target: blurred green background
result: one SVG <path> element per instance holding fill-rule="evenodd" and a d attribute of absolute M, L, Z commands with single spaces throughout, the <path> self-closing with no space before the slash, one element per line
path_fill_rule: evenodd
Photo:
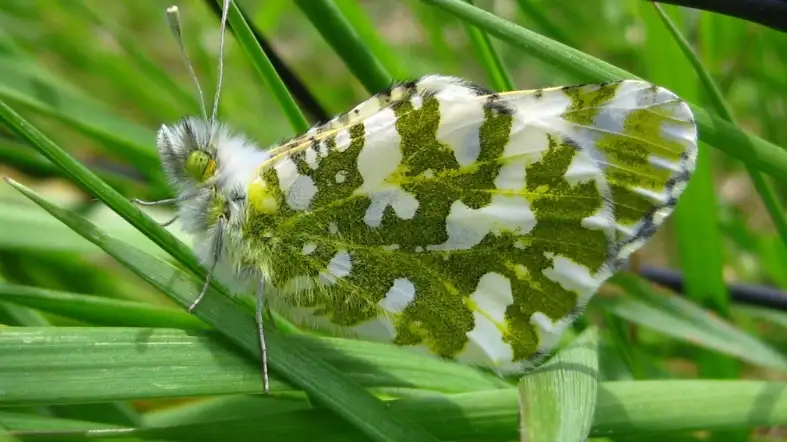
<path fill-rule="evenodd" d="M 598 358 L 601 391 L 579 382 L 577 396 L 557 396 L 543 385 L 563 388 L 573 380 L 558 381 L 564 370 L 520 384 L 518 402 L 516 384 L 468 368 L 435 362 L 380 346 L 322 338 L 298 338 L 308 348 L 382 399 L 404 401 L 397 409 L 443 440 L 517 440 L 521 422 L 546 422 L 535 440 L 573 440 L 563 431 L 593 422 L 591 434 L 601 440 L 787 440 L 786 422 L 787 314 L 731 303 L 723 282 L 745 282 L 787 289 L 787 229 L 783 214 L 785 163 L 757 162 L 736 137 L 708 136 L 701 129 L 701 165 L 675 215 L 636 257 L 636 263 L 681 270 L 688 290 L 683 298 L 624 273 L 603 289 L 565 342 L 570 344 L 577 335 L 594 343 L 592 357 L 579 357 L 591 369 Z M 353 422 L 352 395 L 343 406 L 314 400 L 321 387 L 275 383 L 273 397 L 244 396 L 259 391 L 256 360 L 233 349 L 202 322 L 186 314 L 168 290 L 149 284 L 130 263 L 122 264 L 4 182 L 0 186 L 0 325 L 0 413 L 0 440 L 83 440 L 95 429 L 134 428 L 137 433 L 100 435 L 145 440 L 314 440 L 326 430 L 326 440 L 364 440 L 357 430 L 394 435 L 373 423 L 365 430 Z M 0 5 L 0 99 L 126 198 L 156 199 L 169 196 L 155 151 L 155 132 L 161 124 L 200 113 L 194 89 L 164 16 L 172 1 L 4 0 Z M 460 76 L 493 89 L 527 89 L 596 81 L 606 68 L 580 70 L 567 55 L 512 34 L 520 46 L 497 40 L 456 15 L 455 2 L 330 1 L 238 0 L 247 17 L 330 115 L 350 109 L 388 80 L 406 80 L 430 73 Z M 669 6 L 663 7 L 720 93 L 714 97 L 652 3 L 639 0 L 550 1 L 476 0 L 476 7 L 668 88 L 714 116 L 766 141 L 758 144 L 780 159 L 787 142 L 787 95 L 785 89 L 787 35 L 734 18 Z M 0 172 L 145 254 L 189 270 L 143 233 L 73 182 L 75 178 L 32 147 L 5 115 L 0 121 Z M 298 132 L 249 60 L 250 52 L 228 36 L 220 116 L 266 147 Z M 208 1 L 182 0 L 180 7 L 185 44 L 209 101 L 215 88 L 219 33 L 218 20 Z M 520 416 L 516 405 L 538 397 L 547 416 Z M 171 218 L 170 210 L 144 209 L 159 222 Z M 578 407 L 578 397 L 586 393 L 596 406 Z M 347 38 L 364 48 L 362 53 L 342 44 Z M 176 223 L 167 229 L 189 244 Z M 345 407 L 344 419 L 325 411 Z M 305 110 L 309 123 L 317 123 L 313 112 Z M 246 303 L 237 310 L 248 315 Z"/>

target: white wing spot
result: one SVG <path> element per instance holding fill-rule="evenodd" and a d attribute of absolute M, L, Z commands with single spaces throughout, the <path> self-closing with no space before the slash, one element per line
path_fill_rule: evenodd
<path fill-rule="evenodd" d="M 422 108 L 423 104 L 423 98 L 419 95 L 414 95 L 411 99 L 410 101 L 413 108 L 413 109 L 417 110 Z"/>
<path fill-rule="evenodd" d="M 336 173 L 335 178 L 335 182 L 339 184 L 345 182 L 346 178 L 346 172 L 344 171 L 340 171 Z"/>
<path fill-rule="evenodd" d="M 536 219 L 526 199 L 520 196 L 495 194 L 492 198 L 491 204 L 479 209 L 471 209 L 460 201 L 454 201 L 446 221 L 448 239 L 445 243 L 426 246 L 430 250 L 462 250 L 469 249 L 481 242 L 488 233 L 498 234 L 502 230 L 511 231 L 521 235 L 527 234 L 536 224 Z"/>
<path fill-rule="evenodd" d="M 318 152 L 314 148 L 310 147 L 305 150 L 305 160 L 308 166 L 313 170 L 318 169 Z"/>
<path fill-rule="evenodd" d="M 309 255 L 315 251 L 317 247 L 317 243 L 305 243 L 302 249 L 302 254 L 305 255 Z"/>
<path fill-rule="evenodd" d="M 389 205 L 392 207 L 397 217 L 401 219 L 411 219 L 414 217 L 419 205 L 418 201 L 412 194 L 394 186 L 390 186 L 386 191 L 375 192 L 370 196 L 371 202 L 364 216 L 364 221 L 371 227 L 378 227 L 380 226 L 385 208 Z"/>
<path fill-rule="evenodd" d="M 338 231 L 338 226 L 335 222 L 331 222 L 330 224 L 329 222 L 328 229 L 329 233 L 333 234 L 337 234 L 339 230 Z"/>
<path fill-rule="evenodd" d="M 578 294 L 578 305 L 585 305 L 605 279 L 610 275 L 604 266 L 595 275 L 591 274 L 587 267 L 579 264 L 566 257 L 557 255 L 552 258 L 553 265 L 549 268 L 545 268 L 542 272 L 544 276 L 560 285 L 565 289 Z"/>
<path fill-rule="evenodd" d="M 307 209 L 317 192 L 317 188 L 314 183 L 311 177 L 303 175 L 297 175 L 297 177 L 287 191 L 287 204 L 294 210 L 303 210 Z"/>
<path fill-rule="evenodd" d="M 349 131 L 346 129 L 342 129 L 336 134 L 335 141 L 335 147 L 338 152 L 342 152 L 346 151 L 349 147 L 351 143 L 351 137 Z"/>
<path fill-rule="evenodd" d="M 406 307 L 414 300 L 416 290 L 414 285 L 409 279 L 403 278 L 397 278 L 394 281 L 392 286 L 386 294 L 384 298 L 379 301 L 378 305 L 387 312 L 397 314 L 403 312 Z"/>
<path fill-rule="evenodd" d="M 327 143 L 325 141 L 321 141 L 319 144 L 319 153 L 321 157 L 325 157 L 328 155 L 329 151 Z"/>
<path fill-rule="evenodd" d="M 335 283 L 336 279 L 339 278 L 344 277 L 350 274 L 352 269 L 351 256 L 346 250 L 339 250 L 327 265 L 327 272 L 320 272 L 320 279 L 324 284 L 329 285 Z"/>

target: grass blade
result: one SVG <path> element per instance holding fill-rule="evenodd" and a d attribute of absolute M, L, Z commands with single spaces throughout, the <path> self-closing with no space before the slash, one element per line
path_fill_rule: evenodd
<path fill-rule="evenodd" d="M 388 408 L 358 385 L 294 342 L 275 332 L 267 332 L 266 336 L 270 367 L 283 378 L 302 388 L 328 408 L 355 426 L 360 431 L 376 441 L 429 441 L 435 439 L 418 427 Z M 201 280 L 185 274 L 164 261 L 153 257 L 104 233 L 83 218 L 61 208 L 56 207 L 22 185 L 8 180 L 22 193 L 81 235 L 100 247 L 139 276 L 161 290 L 181 305 L 188 306 L 201 285 Z M 259 349 L 255 325 L 251 315 L 244 312 L 225 296 L 219 296 L 219 291 L 213 287 L 195 312 L 196 316 L 220 331 L 231 340 L 259 360 Z"/>
<path fill-rule="evenodd" d="M 719 89 L 690 46 L 677 27 L 657 2 L 652 4 L 666 27 L 697 74 L 713 107 L 717 114 L 730 123 L 736 124 L 731 110 L 724 99 Z M 756 190 L 763 202 L 772 221 L 784 244 L 787 245 L 787 220 L 784 215 L 784 210 L 773 187 L 759 171 L 745 163 L 747 171 Z"/>
<path fill-rule="evenodd" d="M 480 63 L 484 67 L 491 86 L 494 90 L 499 92 L 516 90 L 514 84 L 500 57 L 486 33 L 472 25 L 465 23 L 465 27 Z M 466 0 L 467 2 L 472 4 L 472 0 Z"/>
<path fill-rule="evenodd" d="M 118 326 L 153 327 L 177 327 L 189 329 L 205 329 L 210 328 L 194 316 L 182 311 L 138 302 L 104 298 L 96 296 L 62 292 L 35 287 L 4 283 L 0 282 L 0 300 L 97 325 Z"/>
<path fill-rule="evenodd" d="M 627 320 L 670 336 L 741 359 L 756 365 L 781 370 L 787 370 L 787 358 L 772 349 L 763 343 L 691 302 L 676 296 L 659 296 L 651 292 L 645 283 L 634 275 L 620 273 L 614 277 L 614 282 L 627 290 L 633 296 L 618 298 L 611 308 L 615 314 Z"/>
<path fill-rule="evenodd" d="M 787 424 L 787 383 L 756 381 L 715 381 L 701 380 L 679 381 L 609 382 L 600 384 L 591 437 L 620 437 L 650 433 L 665 433 L 708 430 L 713 431 L 774 426 Z M 279 414 L 272 408 L 263 417 L 215 422 L 200 421 L 173 427 L 151 427 L 101 433 L 101 438 L 124 438 L 135 437 L 145 440 L 172 440 L 205 441 L 209 440 L 258 441 L 261 434 L 268 440 L 285 440 L 293 442 L 314 442 L 314 428 L 320 428 L 320 442 L 344 442 L 360 439 L 358 432 L 323 409 L 293 410 L 285 408 Z M 510 389 L 391 401 L 390 408 L 402 413 L 430 430 L 443 441 L 517 440 L 517 392 L 515 388 Z M 70 441 L 94 440 L 98 435 L 94 430 L 118 427 L 105 424 L 94 424 L 93 431 L 85 429 L 86 423 L 42 418 L 18 413 L 0 412 L 0 419 L 17 437 L 33 433 L 38 441 L 59 441 L 65 436 L 57 430 L 74 429 L 68 436 Z M 46 428 L 48 432 L 34 433 L 39 428 Z"/>
<path fill-rule="evenodd" d="M 6 355 L 0 367 L 1 406 L 83 403 L 98 403 L 107 401 L 240 394 L 258 394 L 260 390 L 259 365 L 230 347 L 218 332 L 147 327 L 8 327 L 0 336 L 0 353 Z M 364 387 L 391 392 L 414 390 L 428 390 L 434 393 L 455 393 L 510 388 L 510 384 L 496 377 L 467 367 L 422 356 L 406 350 L 385 345 L 334 338 L 288 337 L 289 341 L 314 353 Z M 277 377 L 273 381 L 272 390 L 275 397 L 292 388 Z"/>
<path fill-rule="evenodd" d="M 228 15 L 228 20 L 240 45 L 265 86 L 274 96 L 280 107 L 286 116 L 295 132 L 300 133 L 309 129 L 310 125 L 276 71 L 262 48 L 257 41 L 245 18 L 234 1 L 229 1 L 230 7 Z M 223 0 L 217 0 L 221 6 Z"/>
<path fill-rule="evenodd" d="M 390 87 L 394 80 L 391 75 L 377 58 L 369 47 L 365 44 L 346 18 L 331 0 L 295 0 L 297 5 L 341 58 L 348 68 L 370 93 L 377 93 Z"/>
<path fill-rule="evenodd" d="M 637 78 L 633 74 L 582 52 L 525 29 L 485 11 L 468 4 L 461 0 L 422 0 L 425 2 L 439 7 L 499 38 L 556 67 L 582 81 L 593 82 L 631 78 Z M 787 180 L 787 151 L 754 135 L 748 133 L 692 104 L 692 109 L 702 140 L 732 156 L 762 171 L 780 179 Z"/>
<path fill-rule="evenodd" d="M 589 328 L 558 354 L 531 374 L 526 374 L 520 381 L 518 390 L 521 416 L 521 442 L 569 442 L 586 440 L 590 431 L 596 406 L 598 365 L 598 331 L 594 328 Z"/>

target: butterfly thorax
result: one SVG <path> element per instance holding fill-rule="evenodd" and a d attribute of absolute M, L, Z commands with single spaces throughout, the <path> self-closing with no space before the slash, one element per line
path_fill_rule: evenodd
<path fill-rule="evenodd" d="M 220 248 L 219 261 L 228 264 L 229 268 L 238 268 L 238 260 L 233 252 L 241 239 L 239 234 L 246 215 L 247 187 L 260 165 L 268 159 L 269 155 L 243 135 L 234 133 L 225 125 L 199 118 L 187 117 L 170 126 L 162 126 L 159 131 L 157 143 L 163 166 L 172 187 L 178 194 L 177 207 L 184 231 L 193 236 L 196 254 L 205 266 L 213 263 L 216 248 Z"/>

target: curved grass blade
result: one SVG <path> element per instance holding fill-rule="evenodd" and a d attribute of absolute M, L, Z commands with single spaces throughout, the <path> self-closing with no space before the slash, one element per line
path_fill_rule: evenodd
<path fill-rule="evenodd" d="M 409 76 L 408 71 L 395 52 L 380 36 L 380 34 L 375 27 L 375 23 L 371 20 L 356 0 L 335 0 L 335 6 L 339 9 L 341 14 L 348 22 L 350 27 L 359 35 L 359 39 L 368 47 L 369 51 L 380 63 L 387 71 L 391 73 L 393 78 L 401 79 Z"/>
<path fill-rule="evenodd" d="M 422 0 L 425 2 L 439 7 L 499 38 L 552 65 L 582 81 L 591 82 L 637 78 L 631 73 L 577 50 L 530 31 L 466 3 L 461 0 Z M 695 105 L 691 105 L 699 131 L 700 138 L 709 144 L 736 158 L 766 173 L 783 180 L 787 180 L 787 151 L 771 143 L 737 128 L 733 125 Z"/>
<path fill-rule="evenodd" d="M 393 412 L 381 402 L 352 381 L 295 342 L 275 332 L 267 332 L 266 336 L 270 367 L 282 377 L 303 389 L 370 438 L 380 441 L 433 441 L 433 437 L 397 413 Z M 202 280 L 186 274 L 164 261 L 146 254 L 138 249 L 106 234 L 83 218 L 53 205 L 20 184 L 7 180 L 17 189 L 61 221 L 98 246 L 125 266 L 183 306 L 189 305 L 201 286 Z M 233 342 L 255 357 L 255 361 L 259 361 L 259 350 L 255 324 L 251 314 L 244 312 L 226 296 L 218 296 L 221 292 L 212 286 L 207 295 L 195 312 L 196 316 L 220 331 Z"/>
<path fill-rule="evenodd" d="M 612 303 L 611 310 L 614 314 L 636 324 L 699 346 L 726 354 L 759 366 L 780 370 L 787 370 L 787 358 L 757 339 L 686 300 L 676 296 L 659 296 L 652 292 L 643 281 L 633 275 L 621 273 L 614 276 L 612 282 L 626 289 L 632 297 L 619 297 Z"/>
<path fill-rule="evenodd" d="M 0 336 L 0 354 L 5 355 L 0 366 L 0 406 L 24 406 L 183 397 L 211 395 L 256 394 L 260 392 L 259 365 L 228 346 L 220 334 L 212 331 L 146 327 L 8 327 Z M 510 388 L 510 384 L 494 376 L 467 367 L 438 360 L 386 345 L 333 338 L 289 337 L 288 341 L 312 352 L 365 388 L 394 393 L 411 390 L 428 390 L 434 393 L 455 393 Z M 273 395 L 278 396 L 292 388 L 276 376 L 272 386 Z"/>
<path fill-rule="evenodd" d="M 467 33 L 481 65 L 484 67 L 488 78 L 493 89 L 499 92 L 515 90 L 514 84 L 500 57 L 486 33 L 474 26 L 464 22 Z M 466 0 L 467 2 L 472 4 L 472 0 Z"/>
<path fill-rule="evenodd" d="M 713 107 L 717 114 L 730 123 L 736 124 L 731 110 L 724 99 L 719 89 L 690 46 L 677 27 L 657 2 L 652 4 L 667 29 L 673 37 L 686 58 L 691 64 L 698 76 Z M 784 244 L 787 245 L 787 220 L 784 215 L 784 210 L 780 203 L 775 189 L 760 172 L 744 162 L 753 185 L 763 202 L 772 221 Z"/>
<path fill-rule="evenodd" d="M 520 442 L 574 442 L 586 440 L 590 431 L 596 406 L 598 383 L 598 331 L 594 328 L 589 328 L 551 359 L 533 372 L 522 377 L 518 389 L 521 418 Z"/>
<path fill-rule="evenodd" d="M 361 39 L 341 12 L 331 0 L 296 0 L 295 2 L 343 61 L 347 67 L 364 86 L 369 93 L 377 93 L 390 87 L 394 80 L 390 74 L 370 49 Z"/>
<path fill-rule="evenodd" d="M 265 86 L 274 96 L 280 107 L 286 116 L 295 132 L 299 133 L 308 130 L 310 125 L 276 71 L 262 48 L 257 41 L 245 18 L 233 0 L 229 2 L 228 20 L 236 38 L 257 73 Z M 221 6 L 223 0 L 217 0 Z"/>

